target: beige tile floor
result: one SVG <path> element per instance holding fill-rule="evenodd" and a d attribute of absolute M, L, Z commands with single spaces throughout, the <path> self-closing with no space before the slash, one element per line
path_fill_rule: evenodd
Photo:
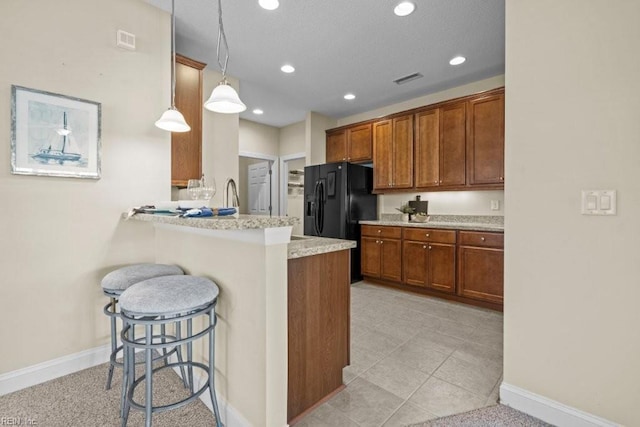
<path fill-rule="evenodd" d="M 351 365 L 345 368 L 343 375 L 346 388 L 301 420 L 295 427 L 379 427 L 396 427 L 466 411 L 496 403 L 502 378 L 502 365 L 503 321 L 501 313 L 390 289 L 362 282 L 352 285 L 351 340 Z"/>

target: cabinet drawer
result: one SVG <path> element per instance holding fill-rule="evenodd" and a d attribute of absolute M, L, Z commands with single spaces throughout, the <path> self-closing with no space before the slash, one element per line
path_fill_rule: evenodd
<path fill-rule="evenodd" d="M 363 225 L 360 233 L 364 236 L 380 237 L 389 238 L 394 238 L 401 239 L 402 231 L 401 227 L 381 226 Z"/>
<path fill-rule="evenodd" d="M 504 244 L 504 237 L 503 233 L 480 232 L 460 231 L 459 234 L 459 241 L 460 245 L 472 246 L 489 247 L 496 247 L 503 248 Z"/>
<path fill-rule="evenodd" d="M 456 230 L 444 230 L 424 228 L 403 228 L 403 239 L 408 240 L 429 242 L 448 243 L 456 243 Z"/>

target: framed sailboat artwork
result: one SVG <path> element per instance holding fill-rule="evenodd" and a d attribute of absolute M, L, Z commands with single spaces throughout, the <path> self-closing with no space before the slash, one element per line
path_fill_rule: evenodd
<path fill-rule="evenodd" d="M 11 114 L 11 165 L 13 174 L 99 179 L 101 174 L 101 104 L 93 101 L 12 85 Z"/>

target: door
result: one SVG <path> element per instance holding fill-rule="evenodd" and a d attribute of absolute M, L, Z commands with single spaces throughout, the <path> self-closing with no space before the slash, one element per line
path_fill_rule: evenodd
<path fill-rule="evenodd" d="M 380 250 L 379 239 L 374 237 L 362 237 L 361 242 L 361 272 L 363 276 L 380 277 Z"/>
<path fill-rule="evenodd" d="M 413 187 L 413 119 L 413 115 L 409 115 L 393 119 L 393 156 L 392 179 L 393 188 L 409 188 Z"/>
<path fill-rule="evenodd" d="M 439 161 L 440 139 L 440 110 L 436 108 L 416 114 L 416 118 L 415 153 L 416 157 L 415 164 L 415 171 L 416 187 L 430 187 L 439 185 Z"/>
<path fill-rule="evenodd" d="M 342 130 L 328 134 L 327 133 L 326 140 L 326 162 L 329 163 L 338 162 L 347 160 L 347 134 L 345 130 Z"/>
<path fill-rule="evenodd" d="M 393 152 L 393 143 L 392 120 L 384 120 L 373 124 L 373 154 L 374 176 L 374 190 L 379 190 L 391 188 L 392 184 Z"/>
<path fill-rule="evenodd" d="M 345 200 L 346 194 L 346 180 L 347 176 L 346 163 L 334 163 L 330 164 L 320 165 L 319 180 L 321 184 L 319 188 L 320 192 L 318 196 L 318 208 L 317 213 L 320 217 L 318 221 L 321 231 L 319 235 L 324 237 L 335 238 L 346 238 L 347 212 L 347 208 Z"/>
<path fill-rule="evenodd" d="M 403 243 L 403 279 L 406 284 L 423 287 L 426 286 L 427 280 L 427 243 L 415 241 L 405 241 Z"/>
<path fill-rule="evenodd" d="M 463 102 L 449 105 L 442 107 L 441 114 L 440 163 L 439 184 L 442 186 L 458 186 L 465 185 L 466 175 L 466 168 L 465 163 L 466 153 L 466 104 Z"/>
<path fill-rule="evenodd" d="M 248 166 L 248 171 L 249 195 L 248 202 L 249 208 L 248 210 L 250 215 L 269 215 L 271 212 L 271 185 L 270 162 L 266 161 L 264 162 L 256 163 Z"/>
<path fill-rule="evenodd" d="M 504 93 L 490 96 L 469 101 L 468 110 L 469 120 L 467 150 L 468 169 L 467 173 L 469 184 L 502 184 L 504 180 Z"/>
<path fill-rule="evenodd" d="M 452 293 L 455 291 L 455 245 L 435 243 L 428 243 L 428 286 L 441 291 Z"/>

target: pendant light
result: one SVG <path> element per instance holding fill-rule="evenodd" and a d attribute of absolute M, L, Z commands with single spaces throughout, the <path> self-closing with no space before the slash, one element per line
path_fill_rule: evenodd
<path fill-rule="evenodd" d="M 246 105 L 240 99 L 234 88 L 228 84 L 226 77 L 226 71 L 229 58 L 229 51 L 226 37 L 223 26 L 221 0 L 218 0 L 218 6 L 219 28 L 217 44 L 217 58 L 218 64 L 222 73 L 222 80 L 216 88 L 214 88 L 210 97 L 204 104 L 204 108 L 211 111 L 228 114 L 239 113 L 246 110 Z M 225 58 L 222 63 L 220 53 L 221 43 L 224 45 L 225 53 Z"/>
<path fill-rule="evenodd" d="M 183 115 L 175 108 L 175 96 L 176 74 L 175 70 L 176 66 L 175 39 L 175 0 L 172 0 L 172 10 L 171 31 L 172 43 L 171 47 L 172 55 L 172 63 L 171 76 L 172 92 L 171 107 L 164 112 L 160 118 L 155 123 L 156 126 L 161 129 L 172 132 L 187 132 L 191 130 L 190 126 L 186 122 Z"/>

